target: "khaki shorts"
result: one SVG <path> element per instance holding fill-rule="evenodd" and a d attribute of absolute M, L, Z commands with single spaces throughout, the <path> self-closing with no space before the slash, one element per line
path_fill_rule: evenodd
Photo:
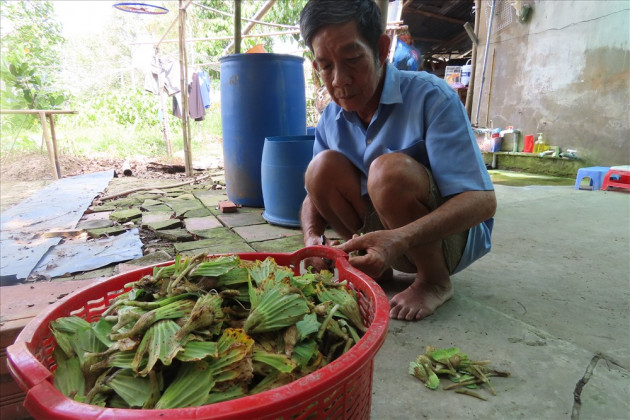
<path fill-rule="evenodd" d="M 449 236 L 442 242 L 444 258 L 450 274 L 452 274 L 460 261 L 467 242 L 469 230 Z M 366 196 L 367 205 L 366 210 L 366 214 L 363 227 L 360 229 L 360 233 L 366 233 L 385 229 L 380 220 L 376 212 L 370 199 Z M 430 181 L 430 196 L 427 205 L 430 211 L 434 210 L 446 201 L 441 195 L 432 175 L 428 168 L 427 171 Z M 393 268 L 399 271 L 410 273 L 416 272 L 415 265 L 411 263 L 407 257 L 403 255 L 394 262 Z"/>

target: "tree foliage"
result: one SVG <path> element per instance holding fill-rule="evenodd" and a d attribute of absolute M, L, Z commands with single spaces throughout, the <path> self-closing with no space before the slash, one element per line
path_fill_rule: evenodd
<path fill-rule="evenodd" d="M 201 7 L 192 8 L 191 25 L 196 38 L 227 37 L 232 37 L 234 33 L 234 24 L 235 2 L 231 0 L 201 0 Z M 299 15 L 307 0 L 278 0 L 259 21 L 280 25 L 298 26 L 299 21 Z M 241 44 L 241 53 L 259 44 L 263 44 L 267 52 L 274 52 L 274 40 L 287 40 L 291 39 L 296 42 L 300 42 L 299 34 L 290 34 L 271 37 L 263 34 L 271 32 L 282 32 L 290 30 L 286 28 L 255 24 L 249 33 L 262 35 L 259 37 L 243 38 Z M 215 40 L 211 41 L 195 43 L 196 52 L 206 56 L 208 61 L 215 62 L 222 56 L 226 54 L 226 48 L 230 45 L 231 40 Z M 257 0 L 241 0 L 241 19 L 250 19 L 268 2 Z M 241 26 L 242 30 L 248 25 L 249 21 L 243 20 Z M 221 13 L 209 9 L 219 10 Z"/>
<path fill-rule="evenodd" d="M 54 18 L 51 1 L 10 1 L 2 0 L 0 4 L 2 15 L 2 39 L 0 77 L 2 81 L 1 106 L 8 109 L 57 109 L 66 101 L 67 93 L 57 87 L 56 82 L 59 71 L 59 61 L 60 51 L 65 41 L 61 33 L 60 25 Z"/>

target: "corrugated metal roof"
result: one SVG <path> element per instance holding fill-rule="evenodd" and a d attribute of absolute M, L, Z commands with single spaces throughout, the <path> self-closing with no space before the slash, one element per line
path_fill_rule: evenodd
<path fill-rule="evenodd" d="M 474 10 L 474 0 L 405 0 L 401 16 L 402 24 L 407 25 L 414 42 L 414 46 L 420 50 L 424 59 L 448 56 L 453 59 L 463 56 L 469 58 L 472 47 L 472 42 L 464 28 L 466 22 L 470 23 L 471 28 L 474 28 L 475 15 Z"/>

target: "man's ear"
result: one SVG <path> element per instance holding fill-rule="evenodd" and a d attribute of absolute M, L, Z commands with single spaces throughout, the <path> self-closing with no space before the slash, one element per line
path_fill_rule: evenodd
<path fill-rule="evenodd" d="M 383 65 L 388 57 L 391 44 L 391 40 L 389 36 L 387 34 L 383 34 L 378 38 L 379 60 L 380 64 Z"/>
<path fill-rule="evenodd" d="M 316 72 L 319 72 L 319 68 L 315 60 L 311 61 L 311 63 L 313 67 Z"/>

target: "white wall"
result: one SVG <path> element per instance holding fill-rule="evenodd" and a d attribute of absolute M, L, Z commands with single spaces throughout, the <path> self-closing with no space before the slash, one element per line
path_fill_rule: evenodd
<path fill-rule="evenodd" d="M 594 164 L 609 165 L 630 164 L 630 0 L 595 0 L 542 0 L 521 2 L 532 6 L 532 10 L 526 23 L 522 23 L 513 15 L 513 21 L 502 29 L 491 33 L 484 88 L 480 103 L 479 117 L 476 114 L 488 21 L 486 0 L 482 0 L 476 68 L 475 88 L 471 120 L 485 126 L 486 119 L 491 120 L 494 127 L 511 125 L 527 134 L 542 132 L 547 144 L 578 149 L 578 154 Z M 495 14 L 494 28 L 498 28 L 502 19 Z M 505 0 L 498 0 L 495 11 L 500 11 Z M 492 54 L 494 49 L 494 70 L 491 75 Z"/>

